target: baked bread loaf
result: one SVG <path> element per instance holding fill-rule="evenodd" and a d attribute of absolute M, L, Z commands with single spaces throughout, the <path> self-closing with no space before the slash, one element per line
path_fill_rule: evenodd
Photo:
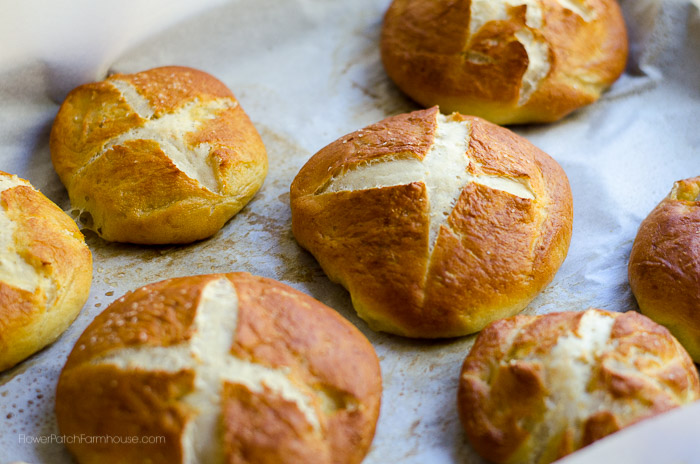
<path fill-rule="evenodd" d="M 457 114 L 443 116 L 436 107 L 389 118 L 334 141 L 311 158 L 294 179 L 291 188 L 292 228 L 298 243 L 314 255 L 330 279 L 343 285 L 350 292 L 354 307 L 371 328 L 411 337 L 453 337 L 479 331 L 491 321 L 520 312 L 551 280 L 567 254 L 572 224 L 572 198 L 566 174 L 552 158 L 510 131 L 483 120 Z"/>
<path fill-rule="evenodd" d="M 71 218 L 25 180 L 13 175 L 0 171 L 0 371 L 6 370 L 56 340 L 76 318 L 88 297 L 92 276 L 92 256 L 78 228 Z"/>
<path fill-rule="evenodd" d="M 500 124 L 509 124 L 556 121 L 577 108 L 596 101 L 602 92 L 616 80 L 625 68 L 628 47 L 624 21 L 616 0 L 394 0 L 384 18 L 381 40 L 381 57 L 387 73 L 404 92 L 424 106 L 439 105 L 443 111 L 454 111 L 479 116 Z"/>
<path fill-rule="evenodd" d="M 94 231 L 106 240 L 144 244 L 186 243 L 212 236 L 249 201 L 262 184 L 267 171 L 266 151 L 259 135 L 231 92 L 224 84 L 204 72 L 184 67 L 163 67 L 130 75 L 116 74 L 103 81 L 80 86 L 70 93 L 58 112 L 52 129 L 50 143 L 53 164 L 69 194 L 73 209 L 79 213 L 84 226 Z"/>
<path fill-rule="evenodd" d="M 568 312 L 534 316 L 521 315 L 493 323 L 480 333 L 462 368 L 458 393 L 458 407 L 463 426 L 474 449 L 485 458 L 495 463 L 547 464 L 633 423 L 696 400 L 700 397 L 700 385 L 697 371 L 687 353 L 666 329 L 637 312 L 615 313 L 591 309 L 583 312 Z"/>
<path fill-rule="evenodd" d="M 642 312 L 655 321 L 667 327 L 688 351 L 695 362 L 700 362 L 700 176 L 676 182 L 671 192 L 649 215 L 641 224 L 633 245 L 628 268 L 630 285 Z"/>
<path fill-rule="evenodd" d="M 380 407 L 381 381 L 379 362 L 370 343 L 355 327 L 322 303 L 278 282 L 242 273 L 231 273 L 178 278 L 147 285 L 117 300 L 93 321 L 77 342 L 61 374 L 57 387 L 56 412 L 60 432 L 68 436 L 138 437 L 138 443 L 68 443 L 68 448 L 80 463 L 122 463 L 129 462 L 211 464 L 222 462 L 243 464 L 326 463 L 360 463 L 371 443 Z"/>

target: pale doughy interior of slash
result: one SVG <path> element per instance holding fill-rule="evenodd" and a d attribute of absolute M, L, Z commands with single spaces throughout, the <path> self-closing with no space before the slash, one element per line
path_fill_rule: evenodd
<path fill-rule="evenodd" d="M 0 280 L 16 288 L 34 293 L 40 288 L 47 299 L 47 305 L 52 305 L 56 291 L 53 280 L 40 275 L 35 268 L 21 257 L 16 248 L 14 241 L 14 236 L 18 226 L 8 217 L 5 209 L 0 206 Z M 0 176 L 0 192 L 19 186 L 25 186 L 33 188 L 29 183 L 14 175 L 12 176 Z"/>
<path fill-rule="evenodd" d="M 528 66 L 522 78 L 518 103 L 519 107 L 526 104 L 549 72 L 551 67 L 548 44 L 544 39 L 536 37 L 532 30 L 540 30 L 543 26 L 543 10 L 540 0 L 472 0 L 469 28 L 469 35 L 474 36 L 487 22 L 510 19 L 509 9 L 518 6 L 526 6 L 526 27 L 516 32 L 515 37 L 524 47 L 528 56 Z M 595 11 L 583 0 L 556 0 L 562 7 L 570 10 L 587 22 L 596 18 Z"/>
<path fill-rule="evenodd" d="M 108 364 L 124 370 L 133 369 L 164 372 L 195 371 L 195 390 L 182 399 L 199 413 L 186 425 L 182 438 L 185 463 L 206 462 L 219 462 L 222 457 L 217 430 L 219 424 L 222 387 L 224 382 L 243 385 L 253 392 L 260 393 L 266 390 L 295 404 L 316 433 L 322 433 L 318 412 L 314 405 L 314 397 L 323 396 L 323 391 L 311 389 L 302 383 L 292 381 L 289 377 L 289 369 L 281 368 L 275 369 L 240 359 L 230 354 L 238 321 L 238 297 L 235 289 L 229 280 L 221 278 L 210 282 L 203 288 L 194 319 L 194 335 L 185 343 L 168 347 L 146 346 L 118 350 L 91 362 L 99 365 Z M 320 397 L 322 406 L 329 403 Z"/>
<path fill-rule="evenodd" d="M 154 111 L 147 99 L 140 95 L 130 83 L 116 79 L 107 81 L 120 92 L 122 97 L 133 110 L 146 121 L 142 126 L 123 133 L 106 143 L 101 151 L 93 157 L 93 161 L 113 147 L 135 140 L 152 140 L 158 143 L 165 154 L 179 170 L 211 192 L 218 193 L 221 189 L 220 181 L 208 159 L 212 146 L 206 143 L 191 146 L 186 142 L 185 135 L 196 132 L 206 121 L 214 119 L 223 111 L 237 106 L 237 102 L 228 98 L 219 98 L 202 103 L 198 99 L 190 102 L 173 112 L 154 118 Z"/>
<path fill-rule="evenodd" d="M 322 192 L 333 192 L 363 190 L 421 182 L 426 185 L 430 211 L 430 251 L 434 247 L 441 225 L 445 223 L 466 185 L 473 182 L 523 198 L 534 199 L 534 194 L 526 181 L 504 176 L 480 175 L 474 176 L 467 172 L 467 168 L 470 164 L 479 165 L 467 156 L 471 130 L 470 121 L 456 121 L 448 116 L 437 114 L 437 127 L 433 143 L 423 160 L 388 157 L 361 164 L 342 173 L 331 181 Z"/>
<path fill-rule="evenodd" d="M 598 410 L 607 410 L 623 418 L 627 416 L 622 403 L 615 401 L 605 390 L 588 390 L 594 366 L 606 351 L 614 351 L 617 345 L 609 340 L 615 318 L 596 311 L 586 311 L 582 317 L 576 332 L 559 338 L 555 346 L 542 358 L 537 362 L 546 367 L 549 383 L 557 386 L 545 400 L 547 409 L 545 415 L 532 435 L 534 443 L 546 444 L 572 424 L 580 424 Z M 582 434 L 583 427 L 573 427 L 575 433 Z M 576 443 L 580 440 L 581 436 L 575 436 Z"/>

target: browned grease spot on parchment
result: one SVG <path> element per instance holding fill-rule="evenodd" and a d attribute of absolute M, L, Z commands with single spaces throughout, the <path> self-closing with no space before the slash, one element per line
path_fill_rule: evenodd
<path fill-rule="evenodd" d="M 281 263 L 276 266 L 277 278 L 282 281 L 299 283 L 304 282 L 310 282 L 325 275 L 313 257 L 302 249 L 297 243 L 293 235 L 291 227 L 291 215 L 283 219 L 260 215 L 251 211 L 246 214 L 250 224 L 261 226 L 262 230 L 271 236 L 278 237 L 277 249 L 270 252 Z"/>
<path fill-rule="evenodd" d="M 267 152 L 269 168 L 268 175 L 262 190 L 276 196 L 284 193 L 288 193 L 292 182 L 299 170 L 308 160 L 313 154 L 296 143 L 288 136 L 275 131 L 271 128 L 263 124 L 255 124 L 264 142 Z"/>
<path fill-rule="evenodd" d="M 0 388 L 14 379 L 21 376 L 23 374 L 29 369 L 40 362 L 40 358 L 39 354 L 53 345 L 51 344 L 34 353 L 11 368 L 0 373 Z M 36 372 L 40 373 L 44 370 L 40 368 Z"/>
<path fill-rule="evenodd" d="M 254 225 L 260 225 L 264 231 L 278 239 L 277 249 L 272 251 L 273 256 L 282 262 L 275 267 L 278 280 L 289 282 L 310 282 L 317 278 L 325 275 L 313 258 L 300 248 L 293 236 L 291 226 L 290 196 L 289 192 L 290 186 L 299 169 L 305 164 L 312 155 L 309 151 L 300 146 L 287 136 L 279 133 L 264 125 L 256 125 L 267 148 L 271 180 L 264 187 L 269 194 L 266 199 L 268 203 L 274 203 L 273 207 L 282 207 L 280 214 L 269 216 L 256 213 L 252 211 L 247 212 L 248 221 Z"/>

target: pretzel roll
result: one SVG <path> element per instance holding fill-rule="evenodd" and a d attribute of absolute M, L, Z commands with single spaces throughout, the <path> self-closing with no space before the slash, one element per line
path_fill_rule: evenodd
<path fill-rule="evenodd" d="M 72 206 L 80 215 L 83 224 L 106 240 L 147 244 L 186 243 L 212 236 L 249 201 L 262 184 L 267 171 L 267 157 L 261 138 L 229 89 L 215 78 L 201 71 L 182 67 L 164 67 L 129 75 L 116 74 L 103 81 L 80 86 L 70 93 L 58 112 L 52 129 L 50 142 L 53 165 L 69 193 Z"/>
<path fill-rule="evenodd" d="M 381 55 L 386 72 L 405 93 L 424 106 L 439 105 L 445 111 L 455 111 L 480 116 L 500 124 L 509 124 L 556 121 L 579 107 L 593 102 L 618 78 L 625 68 L 628 46 L 624 21 L 619 6 L 614 0 L 394 0 L 385 16 L 381 40 Z"/>
<path fill-rule="evenodd" d="M 628 269 L 630 285 L 642 312 L 671 331 L 688 351 L 695 362 L 700 362 L 700 176 L 676 182 L 671 192 L 649 215 L 641 224 L 632 248 Z"/>
<path fill-rule="evenodd" d="M 298 243 L 314 255 L 330 279 L 341 284 L 350 292 L 355 310 L 374 329 L 412 337 L 442 337 L 457 336 L 479 331 L 489 322 L 519 312 L 549 283 L 566 256 L 571 234 L 573 204 L 566 174 L 553 159 L 514 133 L 478 118 L 459 115 L 444 116 L 435 108 L 395 116 L 343 137 L 315 154 L 297 175 L 291 187 L 292 227 Z"/>
<path fill-rule="evenodd" d="M 81 233 L 71 218 L 25 180 L 13 175 L 0 171 L 0 372 L 11 367 L 56 340 L 76 318 L 88 297 L 92 278 L 92 257 Z"/>
<path fill-rule="evenodd" d="M 461 421 L 473 448 L 491 463 L 548 464 L 624 427 L 700 398 L 700 384 L 697 371 L 688 354 L 668 330 L 636 312 L 618 313 L 590 309 L 583 312 L 554 313 L 538 316 L 518 316 L 493 323 L 480 333 L 462 368 L 458 393 L 458 405 Z"/>
<path fill-rule="evenodd" d="M 79 463 L 214 464 L 218 463 L 257 464 L 313 463 L 326 464 L 359 463 L 367 452 L 373 437 L 381 400 L 381 378 L 378 360 L 370 343 L 355 327 L 322 303 L 278 282 L 240 272 L 177 278 L 148 285 L 118 299 L 93 321 L 76 343 L 59 378 L 56 399 L 56 414 L 60 432 L 67 436 L 108 436 L 111 440 L 65 441 Z"/>

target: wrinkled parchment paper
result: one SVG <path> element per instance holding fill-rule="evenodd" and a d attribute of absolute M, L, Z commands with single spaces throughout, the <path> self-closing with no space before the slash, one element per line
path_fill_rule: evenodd
<path fill-rule="evenodd" d="M 259 130 L 268 150 L 271 173 L 251 203 L 211 239 L 186 246 L 146 247 L 107 243 L 87 231 L 86 236 L 94 257 L 94 279 L 90 297 L 79 318 L 57 342 L 0 376 L 0 464 L 21 460 L 34 463 L 66 463 L 73 462 L 58 440 L 53 408 L 55 385 L 62 365 L 81 331 L 110 303 L 127 291 L 164 278 L 214 272 L 245 271 L 283 281 L 335 308 L 368 336 L 381 360 L 385 395 L 376 435 L 365 463 L 481 463 L 462 434 L 455 407 L 458 371 L 475 337 L 438 341 L 416 341 L 373 332 L 354 314 L 347 291 L 329 282 L 313 258 L 297 246 L 290 231 L 289 186 L 296 173 L 311 155 L 338 137 L 390 115 L 417 109 L 387 78 L 380 63 L 378 46 L 381 18 L 390 0 L 212 0 L 200 3 L 153 0 L 116 2 L 124 8 L 108 10 L 104 2 L 31 0 L 24 3 L 3 0 L 0 64 L 0 168 L 29 180 L 64 210 L 70 209 L 67 194 L 51 166 L 48 139 L 52 120 L 67 90 L 82 83 L 103 78 L 107 72 L 133 72 L 174 63 L 199 68 L 216 76 L 231 88 Z M 514 128 L 559 161 L 568 174 L 574 195 L 575 221 L 570 253 L 551 285 L 526 309 L 527 314 L 580 309 L 595 306 L 619 312 L 637 308 L 627 283 L 627 260 L 639 223 L 666 194 L 676 180 L 700 174 L 700 14 L 697 0 L 621 0 L 630 31 L 631 57 L 626 73 L 600 101 L 555 124 Z M 698 450 L 695 442 L 666 428 L 655 433 L 657 443 L 640 438 L 636 450 L 670 441 L 675 450 Z M 33 16 L 17 8 L 26 3 L 33 7 Z M 687 422 L 700 420 L 699 409 Z"/>

